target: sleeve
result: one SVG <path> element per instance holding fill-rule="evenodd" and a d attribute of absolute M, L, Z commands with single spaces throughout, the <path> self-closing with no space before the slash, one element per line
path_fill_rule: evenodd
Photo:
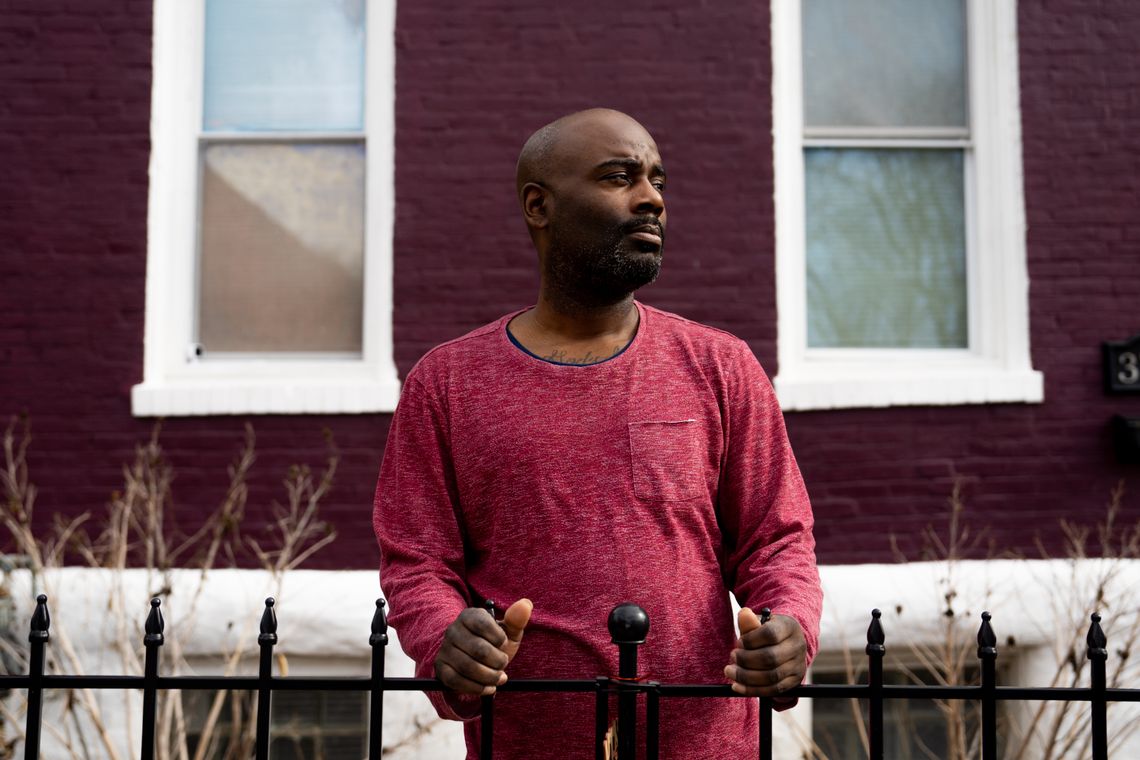
<path fill-rule="evenodd" d="M 718 507 L 724 535 L 726 579 L 740 604 L 758 610 L 763 607 L 798 620 L 807 642 L 807 660 L 810 665 L 818 649 L 822 593 L 816 561 L 812 511 L 804 483 L 788 441 L 783 416 L 769 380 L 752 353 L 744 343 L 726 382 L 726 442 Z"/>
<path fill-rule="evenodd" d="M 457 490 L 449 451 L 447 419 L 438 401 L 413 377 L 407 378 L 390 429 L 380 469 L 373 511 L 373 525 L 380 549 L 380 585 L 390 606 L 389 623 L 395 628 L 403 651 L 416 663 L 416 677 L 434 678 L 434 661 L 440 647 L 444 631 L 471 602 L 465 577 L 464 551 Z M 463 697 L 449 692 L 428 692 L 428 698 L 442 718 L 465 720 L 475 716 L 479 699 Z"/>

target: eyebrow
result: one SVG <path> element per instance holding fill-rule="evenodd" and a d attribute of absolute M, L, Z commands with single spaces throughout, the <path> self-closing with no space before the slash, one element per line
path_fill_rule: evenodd
<path fill-rule="evenodd" d="M 600 163 L 595 167 L 595 171 L 607 168 L 624 168 L 630 170 L 641 170 L 643 166 L 642 162 L 633 158 L 613 158 Z M 656 163 L 649 168 L 649 174 L 652 176 L 666 177 L 665 169 L 661 163 Z"/>

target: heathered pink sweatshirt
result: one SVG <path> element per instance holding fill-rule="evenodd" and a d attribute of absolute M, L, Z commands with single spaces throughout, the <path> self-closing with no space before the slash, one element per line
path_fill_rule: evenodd
<path fill-rule="evenodd" d="M 511 678 L 589 678 L 617 674 L 617 651 L 606 630 L 607 615 L 618 603 L 635 602 L 647 610 L 652 627 L 639 653 L 641 674 L 666 683 L 725 683 L 723 672 L 735 639 L 728 591 L 754 610 L 764 606 L 801 622 L 811 658 L 816 651 L 822 596 L 815 562 L 811 509 L 770 383 L 746 344 L 731 335 L 640 304 L 638 333 L 624 352 L 598 365 L 557 365 L 530 355 L 511 342 L 505 327 L 515 313 L 430 351 L 408 375 L 390 432 L 375 497 L 374 524 L 381 548 L 381 584 L 391 607 L 390 622 L 421 677 L 430 677 L 444 630 L 464 608 L 492 598 L 501 608 L 525 596 L 535 609 L 518 654 L 506 670 Z M 495 758 L 593 758 L 593 695 L 497 694 Z M 749 758 L 758 747 L 755 699 L 663 699 L 662 758 Z M 441 716 L 457 718 L 470 701 L 433 698 Z M 469 758 L 477 757 L 478 720 L 466 724 Z"/>

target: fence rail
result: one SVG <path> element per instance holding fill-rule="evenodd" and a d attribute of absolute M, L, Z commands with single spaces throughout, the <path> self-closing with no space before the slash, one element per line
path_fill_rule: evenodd
<path fill-rule="evenodd" d="M 39 758 L 44 694 L 50 690 L 90 689 L 143 690 L 141 759 L 153 760 L 157 694 L 167 690 L 244 690 L 258 693 L 255 758 L 269 760 L 270 710 L 273 691 L 356 691 L 369 693 L 369 758 L 381 758 L 384 692 L 441 691 L 445 688 L 437 679 L 385 677 L 384 653 L 389 642 L 384 600 L 377 600 L 369 641 L 372 653 L 370 677 L 277 677 L 272 674 L 273 648 L 278 642 L 274 598 L 266 599 L 258 639 L 260 652 L 258 676 L 162 676 L 157 673 L 165 626 L 158 597 L 153 600 L 144 628 L 145 663 L 143 676 L 82 675 L 45 675 L 45 649 L 50 639 L 50 617 L 46 595 L 40 595 L 30 624 L 29 674 L 0 676 L 0 689 L 27 689 L 25 759 Z M 1089 702 L 1092 760 L 1108 760 L 1106 711 L 1108 702 L 1140 702 L 1140 689 L 1106 688 L 1107 643 L 1099 614 L 1093 614 L 1086 639 L 1092 684 L 1086 688 L 997 686 L 996 677 L 997 640 L 988 611 L 983 613 L 977 639 L 982 684 L 975 686 L 884 685 L 885 634 L 876 608 L 867 632 L 868 683 L 859 685 L 802 685 L 786 692 L 785 696 L 818 699 L 867 699 L 870 760 L 884 759 L 883 705 L 887 701 L 901 699 L 942 699 L 979 701 L 981 708 L 981 748 L 983 760 L 997 760 L 997 703 L 1022 700 Z M 605 759 L 604 741 L 610 725 L 609 696 L 618 695 L 618 758 L 634 760 L 643 749 L 635 745 L 638 699 L 646 698 L 646 760 L 657 760 L 659 755 L 660 699 L 720 696 L 749 699 L 734 692 L 728 684 L 683 684 L 638 680 L 637 648 L 645 642 L 649 621 L 645 611 L 633 604 L 622 604 L 612 610 L 608 623 L 611 637 L 619 652 L 619 675 L 573 680 L 518 679 L 497 688 L 500 692 L 591 693 L 595 694 L 595 728 L 593 742 L 596 760 Z M 759 759 L 772 760 L 772 705 L 770 699 L 759 698 Z M 481 759 L 493 758 L 494 696 L 481 698 Z"/>

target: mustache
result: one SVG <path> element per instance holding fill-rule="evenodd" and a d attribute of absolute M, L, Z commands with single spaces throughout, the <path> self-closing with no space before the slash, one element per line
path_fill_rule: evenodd
<path fill-rule="evenodd" d="M 664 226 L 656 216 L 641 216 L 630 220 L 622 224 L 620 228 L 623 234 L 629 234 L 641 227 L 652 227 L 658 236 L 664 241 L 665 231 Z"/>

